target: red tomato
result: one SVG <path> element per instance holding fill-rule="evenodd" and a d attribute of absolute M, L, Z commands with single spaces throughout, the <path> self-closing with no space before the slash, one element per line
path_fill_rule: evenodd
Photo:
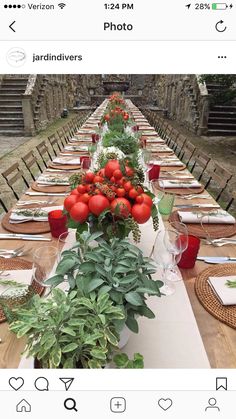
<path fill-rule="evenodd" d="M 78 222 L 82 224 L 83 223 L 87 220 L 89 214 L 89 210 L 88 205 L 82 202 L 77 202 L 70 210 L 70 215 L 73 220 Z"/>
<path fill-rule="evenodd" d="M 83 202 L 87 204 L 89 201 L 91 197 L 92 196 L 87 193 L 85 193 L 78 198 L 78 202 Z"/>
<path fill-rule="evenodd" d="M 139 194 L 141 194 L 145 191 L 143 189 L 139 184 L 136 188 L 136 189 L 138 193 Z"/>
<path fill-rule="evenodd" d="M 95 176 L 93 172 L 89 172 L 89 170 L 85 175 L 85 181 L 88 183 L 92 183 Z"/>
<path fill-rule="evenodd" d="M 78 192 L 77 188 L 76 187 L 75 189 L 71 191 L 70 195 L 77 195 L 78 198 L 81 194 Z"/>
<path fill-rule="evenodd" d="M 139 204 L 142 204 L 143 202 L 143 197 L 140 195 L 139 194 L 136 198 L 136 202 Z"/>
<path fill-rule="evenodd" d="M 116 183 L 116 180 L 114 176 L 113 175 L 110 179 L 110 180 L 112 183 Z"/>
<path fill-rule="evenodd" d="M 125 168 L 126 175 L 129 177 L 132 177 L 134 173 L 134 170 L 131 168 L 127 166 Z"/>
<path fill-rule="evenodd" d="M 86 191 L 86 187 L 84 185 L 80 184 L 77 186 L 78 193 L 79 192 L 81 194 L 85 193 Z"/>
<path fill-rule="evenodd" d="M 93 183 L 103 183 L 104 180 L 101 176 L 97 175 L 96 175 L 93 180 Z"/>
<path fill-rule="evenodd" d="M 126 181 L 123 186 L 126 192 L 129 192 L 133 187 L 130 181 Z"/>
<path fill-rule="evenodd" d="M 103 168 L 99 170 L 97 174 L 98 175 L 102 177 L 106 176 L 105 175 L 105 169 Z"/>
<path fill-rule="evenodd" d="M 135 188 L 133 188 L 129 190 L 129 196 L 131 199 L 135 199 L 138 195 L 138 193 Z"/>
<path fill-rule="evenodd" d="M 105 196 L 101 195 L 97 195 L 92 197 L 91 198 L 89 201 L 89 209 L 94 215 L 98 216 L 106 209 L 110 207 L 110 203 L 108 199 Z"/>
<path fill-rule="evenodd" d="M 116 193 L 118 197 L 124 197 L 126 193 L 125 189 L 123 188 L 117 188 Z"/>
<path fill-rule="evenodd" d="M 131 211 L 131 205 L 129 201 L 125 198 L 120 197 L 122 198 L 117 198 L 112 201 L 111 204 L 111 211 L 117 215 L 122 217 L 123 218 L 127 218 L 129 215 Z"/>
<path fill-rule="evenodd" d="M 92 192 L 93 191 L 95 186 L 90 184 L 86 185 L 86 191 L 88 192 Z"/>
<path fill-rule="evenodd" d="M 151 207 L 145 204 L 135 204 L 132 208 L 131 214 L 135 221 L 136 221 L 140 224 L 147 222 L 151 215 Z"/>
<path fill-rule="evenodd" d="M 110 179 L 113 175 L 113 173 L 114 171 L 119 169 L 120 171 L 120 165 L 118 160 L 109 160 L 105 167 L 105 176 Z"/>
<path fill-rule="evenodd" d="M 150 196 L 144 193 L 143 194 L 142 192 L 141 197 L 143 197 L 143 203 L 149 206 L 150 206 L 150 208 L 152 207 L 153 203 L 153 202 Z"/>
<path fill-rule="evenodd" d="M 123 176 L 123 175 L 120 169 L 116 169 L 113 173 L 114 178 L 118 180 L 122 178 Z"/>
<path fill-rule="evenodd" d="M 80 198 L 75 194 L 73 194 L 69 196 L 64 200 L 64 208 L 69 212 L 73 205 L 74 205 L 78 202 L 78 198 Z"/>

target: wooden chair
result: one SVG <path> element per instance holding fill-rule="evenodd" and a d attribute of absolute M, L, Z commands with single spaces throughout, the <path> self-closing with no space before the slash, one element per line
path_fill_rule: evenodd
<path fill-rule="evenodd" d="M 168 145 L 175 153 L 177 148 L 178 145 L 177 140 L 180 134 L 179 134 L 178 130 L 177 130 L 174 128 L 173 127 L 170 135 L 170 139 Z"/>
<path fill-rule="evenodd" d="M 68 141 L 67 140 L 65 136 L 65 134 L 63 128 L 61 128 L 57 130 L 57 134 L 60 140 L 64 147 L 66 145 Z"/>
<path fill-rule="evenodd" d="M 19 163 L 15 163 L 10 167 L 2 173 L 2 175 L 6 181 L 8 185 L 12 191 L 17 200 L 19 199 L 23 192 L 24 188 L 20 188 L 19 192 L 15 187 L 12 186 L 16 186 L 16 183 L 19 183 L 20 180 L 24 182 L 22 183 L 25 184 L 27 188 L 29 188 L 29 184 L 23 173 L 19 167 Z"/>
<path fill-rule="evenodd" d="M 188 168 L 191 160 L 196 149 L 196 147 L 191 143 L 187 141 L 186 140 L 184 147 L 183 146 L 183 151 L 180 157 L 181 160 L 185 163 Z"/>
<path fill-rule="evenodd" d="M 219 201 L 229 182 L 232 178 L 233 174 L 226 169 L 219 165 L 218 163 L 214 162 L 214 168 L 209 174 L 209 179 L 205 186 L 206 189 L 213 189 L 213 187 L 216 191 L 216 196 L 215 201 Z"/>
<path fill-rule="evenodd" d="M 171 140 L 171 134 L 173 130 L 173 127 L 172 126 L 168 124 L 166 129 L 163 135 L 162 134 L 162 139 L 163 139 L 169 147 Z"/>
<path fill-rule="evenodd" d="M 48 139 L 55 156 L 59 153 L 58 152 L 62 151 L 63 147 L 63 146 L 60 140 L 57 136 L 56 134 L 53 134 L 49 136 L 48 135 Z"/>
<path fill-rule="evenodd" d="M 73 136 L 74 129 L 73 131 L 72 126 L 70 122 L 68 124 L 64 125 L 62 129 L 63 129 L 66 142 L 68 143 L 69 141 Z"/>
<path fill-rule="evenodd" d="M 38 170 L 42 173 L 43 170 L 41 168 L 37 159 L 31 150 L 30 152 L 26 154 L 26 155 L 22 157 L 22 160 L 27 168 L 33 180 L 35 181 L 36 179 L 34 171 L 34 167 L 36 168 L 37 166 L 37 173 L 38 171 Z"/>
<path fill-rule="evenodd" d="M 191 174 L 192 173 L 196 170 L 198 178 L 199 182 L 200 181 L 211 159 L 208 155 L 200 151 L 197 151 L 193 156 L 192 161 L 193 163 L 190 169 Z"/>
<path fill-rule="evenodd" d="M 236 181 L 235 181 L 231 184 L 227 184 L 227 185 L 224 192 L 226 192 L 227 195 L 225 195 L 229 198 L 225 208 L 227 212 L 232 206 L 232 205 L 236 203 Z M 236 207 L 235 209 L 234 213 L 236 211 Z"/>
<path fill-rule="evenodd" d="M 178 156 L 176 157 L 180 157 L 182 154 L 184 146 L 187 140 L 187 137 L 181 134 L 179 134 L 176 140 L 176 146 L 175 151 L 174 149 L 176 155 Z"/>
<path fill-rule="evenodd" d="M 7 207 L 5 206 L 4 202 L 0 197 L 0 205 L 4 212 L 7 213 L 8 211 Z M 2 212 L 1 210 L 0 213 Z"/>
<path fill-rule="evenodd" d="M 49 152 L 48 148 L 45 141 L 44 141 L 37 145 L 36 148 L 42 160 L 45 167 L 47 167 L 48 161 L 48 160 L 52 161 L 52 157 L 50 153 Z M 47 155 L 47 159 L 46 157 Z"/>

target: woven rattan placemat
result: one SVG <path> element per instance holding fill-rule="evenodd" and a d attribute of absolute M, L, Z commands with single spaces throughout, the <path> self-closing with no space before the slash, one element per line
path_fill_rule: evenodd
<path fill-rule="evenodd" d="M 213 316 L 222 322 L 235 329 L 236 329 L 236 305 L 228 306 L 223 306 L 216 296 L 208 283 L 208 278 L 212 276 L 215 277 L 229 276 L 236 275 L 236 264 L 223 264 L 221 265 L 213 266 L 206 269 L 197 276 L 195 282 L 195 291 L 198 298 L 200 302 L 207 311 Z"/>

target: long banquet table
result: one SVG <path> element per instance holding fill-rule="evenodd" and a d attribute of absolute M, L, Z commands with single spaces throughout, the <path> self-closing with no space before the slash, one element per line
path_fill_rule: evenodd
<path fill-rule="evenodd" d="M 175 283 L 176 290 L 173 295 L 161 298 L 149 297 L 148 303 L 157 316 L 154 320 L 139 318 L 139 334 L 132 334 L 127 345 L 122 350 L 131 356 L 135 351 L 143 354 L 146 368 L 236 368 L 236 332 L 210 315 L 199 302 L 194 291 L 194 282 L 197 275 L 210 265 L 197 261 L 194 269 L 181 271 L 183 280 Z M 16 338 L 14 334 L 9 332 L 7 322 L 0 324 L 0 368 L 15 368 L 20 367 L 27 368 L 31 365 L 26 361 L 21 359 L 21 354 L 25 346 L 25 340 Z M 202 242 L 199 255 L 230 256 L 236 256 L 236 246 L 231 245 L 218 248 L 207 245 Z M 146 255 L 150 254 L 156 235 L 150 222 L 142 226 L 142 237 L 140 246 Z M 42 246 L 43 242 L 31 241 L 24 243 L 31 252 L 23 258 L 32 262 L 32 253 L 37 247 Z M 24 242 L 17 240 L 1 240 L 1 247 L 13 249 L 19 246 Z M 101 115 L 107 104 L 106 100 L 95 112 L 95 115 Z M 130 111 L 135 110 L 137 115 L 138 110 L 131 102 L 127 101 Z M 201 200 L 201 194 L 199 196 L 190 203 L 205 203 L 205 200 Z M 181 197 L 176 197 L 175 204 L 187 204 Z M 64 196 L 60 196 L 57 201 L 58 206 L 63 203 Z M 27 201 L 32 199 L 29 195 L 23 194 L 22 199 Z M 160 228 L 163 233 L 166 222 L 160 221 Z M 89 126 L 90 118 L 84 124 L 82 128 Z M 214 198 L 209 197 L 209 203 L 215 204 Z M 53 245 L 58 242 L 55 238 L 49 243 Z M 0 233 L 7 232 L 0 225 Z M 50 232 L 44 236 L 51 238 Z M 207 194 L 204 190 L 202 194 Z"/>

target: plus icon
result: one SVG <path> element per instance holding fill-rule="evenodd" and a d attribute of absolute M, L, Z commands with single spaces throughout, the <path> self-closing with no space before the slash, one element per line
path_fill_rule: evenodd
<path fill-rule="evenodd" d="M 113 413 L 121 413 L 125 412 L 126 408 L 126 400 L 124 398 L 120 397 L 115 397 L 110 400 L 110 408 Z"/>

